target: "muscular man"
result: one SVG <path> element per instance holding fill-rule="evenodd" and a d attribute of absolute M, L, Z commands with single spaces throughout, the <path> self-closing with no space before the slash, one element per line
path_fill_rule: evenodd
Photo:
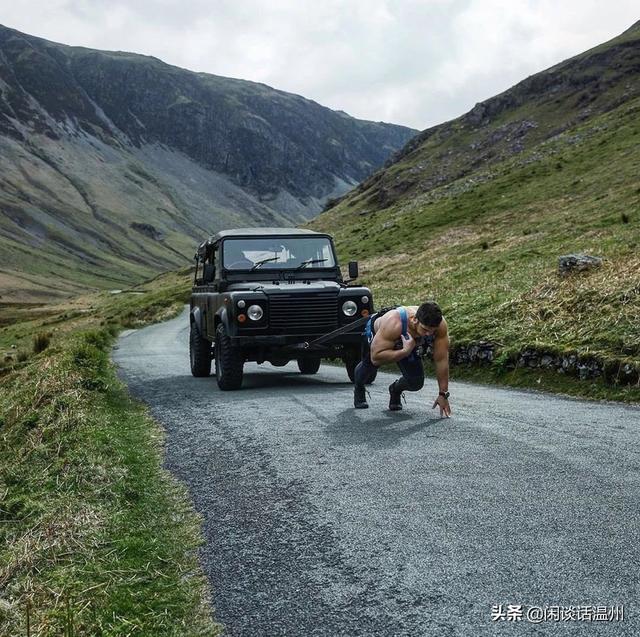
<path fill-rule="evenodd" d="M 403 376 L 389 386 L 389 409 L 393 411 L 402 409 L 402 395 L 404 391 L 419 391 L 424 385 L 424 371 L 422 362 L 415 349 L 418 342 L 424 343 L 425 339 L 433 339 L 433 355 L 439 392 L 432 408 L 439 406 L 441 416 L 449 417 L 451 413 L 448 388 L 449 367 L 448 358 L 449 342 L 447 324 L 438 305 L 434 302 L 428 301 L 419 306 L 400 307 L 389 311 L 380 316 L 374 314 L 367 324 L 363 336 L 363 352 L 362 359 L 355 371 L 354 405 L 356 409 L 368 408 L 366 397 L 365 385 L 375 370 L 382 364 L 396 362 Z"/>

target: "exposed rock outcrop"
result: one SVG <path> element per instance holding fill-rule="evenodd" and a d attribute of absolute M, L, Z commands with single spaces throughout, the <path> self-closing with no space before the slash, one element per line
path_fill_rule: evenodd
<path fill-rule="evenodd" d="M 602 258 L 583 254 L 571 254 L 558 257 L 558 271 L 561 276 L 565 276 L 572 272 L 576 272 L 588 270 L 602 266 Z"/>

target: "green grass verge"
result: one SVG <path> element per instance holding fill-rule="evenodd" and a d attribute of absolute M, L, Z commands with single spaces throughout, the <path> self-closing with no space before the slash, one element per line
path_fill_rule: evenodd
<path fill-rule="evenodd" d="M 105 311 L 111 311 L 112 318 L 151 319 L 148 300 L 105 298 L 92 313 L 60 320 L 66 329 L 55 333 L 43 351 L 12 367 L 0 384 L 0 635 L 217 635 L 220 628 L 211 618 L 206 581 L 197 564 L 196 552 L 200 541 L 199 521 L 183 488 L 162 467 L 162 432 L 140 404 L 133 402 L 117 378 L 109 359 L 109 347 L 119 327 L 114 324 L 91 330 L 90 323 L 105 323 Z M 150 305 L 174 307 L 172 288 L 166 288 Z M 40 331 L 51 316 L 33 322 L 32 332 Z"/>

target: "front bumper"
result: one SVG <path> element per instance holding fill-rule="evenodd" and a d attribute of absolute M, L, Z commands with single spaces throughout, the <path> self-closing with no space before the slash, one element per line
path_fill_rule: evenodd
<path fill-rule="evenodd" d="M 284 348 L 311 342 L 324 335 L 321 333 L 314 334 L 278 335 L 253 335 L 231 336 L 232 345 L 242 347 L 253 346 L 263 348 Z M 362 330 L 359 329 L 354 332 L 350 332 L 337 336 L 329 342 L 322 344 L 317 351 L 335 349 L 335 346 L 354 345 L 360 345 Z"/>

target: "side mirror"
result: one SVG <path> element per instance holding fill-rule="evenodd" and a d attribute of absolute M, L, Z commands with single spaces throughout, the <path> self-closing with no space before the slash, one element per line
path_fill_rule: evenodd
<path fill-rule="evenodd" d="M 349 261 L 348 266 L 349 278 L 352 280 L 357 279 L 359 271 L 358 270 L 358 262 L 356 261 Z"/>
<path fill-rule="evenodd" d="M 203 273 L 203 283 L 209 283 L 213 281 L 215 277 L 215 268 L 214 264 L 210 263 L 205 263 Z"/>

